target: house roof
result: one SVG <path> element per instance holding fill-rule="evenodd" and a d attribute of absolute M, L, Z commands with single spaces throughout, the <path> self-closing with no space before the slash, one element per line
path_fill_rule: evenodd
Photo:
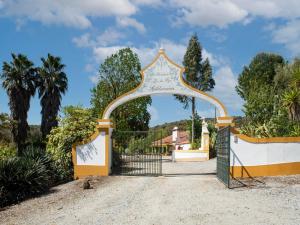
<path fill-rule="evenodd" d="M 188 144 L 190 143 L 189 138 L 189 133 L 186 131 L 178 131 L 179 135 L 178 133 L 178 139 L 176 143 L 176 144 L 180 145 L 184 144 Z M 163 145 L 173 145 L 172 139 L 172 135 L 170 135 L 168 136 L 163 138 L 155 141 L 154 142 L 153 144 L 158 145 L 162 144 Z"/>

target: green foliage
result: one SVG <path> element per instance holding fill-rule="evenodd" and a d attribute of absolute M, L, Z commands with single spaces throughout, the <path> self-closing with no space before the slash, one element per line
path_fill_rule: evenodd
<path fill-rule="evenodd" d="M 300 61 L 296 59 L 292 64 L 287 64 L 281 56 L 273 54 L 261 53 L 254 58 L 248 67 L 245 67 L 238 80 L 237 92 L 245 100 L 244 109 L 246 119 L 241 128 L 241 132 L 250 136 L 261 137 L 290 136 L 297 134 L 297 122 L 300 121 L 300 74 Z"/>
<path fill-rule="evenodd" d="M 11 132 L 10 134 L 11 126 L 11 121 L 9 117 L 6 113 L 0 113 L 0 143 L 7 143 L 7 144 L 11 142 Z"/>
<path fill-rule="evenodd" d="M 251 98 L 251 94 L 255 91 L 257 87 L 261 86 L 263 87 L 271 85 L 272 86 L 275 74 L 275 71 L 277 67 L 284 64 L 284 59 L 280 56 L 275 54 L 267 53 L 259 53 L 254 57 L 249 65 L 244 68 L 238 79 L 238 84 L 236 88 L 239 95 L 246 101 L 247 101 Z"/>
<path fill-rule="evenodd" d="M 298 124 L 294 124 L 292 127 L 292 128 L 290 132 L 290 136 L 297 137 L 299 137 L 300 135 L 300 124 L 296 123 Z"/>
<path fill-rule="evenodd" d="M 211 158 L 216 157 L 216 150 L 215 146 L 217 137 L 218 130 L 215 126 L 215 123 L 211 122 L 208 122 L 208 128 L 207 126 L 209 133 L 209 147 L 210 151 L 209 152 L 210 156 L 209 157 Z"/>
<path fill-rule="evenodd" d="M 71 152 L 72 148 L 72 144 L 81 141 L 86 138 L 90 136 L 94 133 L 96 125 L 96 120 L 93 116 L 91 110 L 83 108 L 79 106 L 68 106 L 63 109 L 64 117 L 60 121 L 60 126 L 53 128 L 48 136 L 47 148 L 47 152 L 52 156 L 55 162 L 61 176 L 61 180 L 67 180 L 72 178 L 73 171 L 72 162 L 72 154 Z"/>
<path fill-rule="evenodd" d="M 30 99 L 35 93 L 36 70 L 33 66 L 33 63 L 24 55 L 20 54 L 18 55 L 12 54 L 12 62 L 9 63 L 5 62 L 3 64 L 1 78 L 3 80 L 2 85 L 6 91 L 9 97 L 9 105 L 13 122 L 12 125 L 12 131 L 13 139 L 17 146 L 18 151 L 18 155 L 22 155 L 25 143 L 27 136 L 28 125 L 27 120 L 27 115 L 30 105 Z"/>
<path fill-rule="evenodd" d="M 199 149 L 199 148 L 201 145 L 201 140 L 199 137 L 198 139 L 194 139 L 194 141 L 195 142 L 191 143 L 191 145 L 190 149 L 192 150 Z"/>
<path fill-rule="evenodd" d="M 290 120 L 295 121 L 300 121 L 300 89 L 293 88 L 295 89 L 286 90 L 283 95 L 282 98 L 282 105 L 286 108 L 289 113 L 289 116 Z"/>
<path fill-rule="evenodd" d="M 184 79 L 186 82 L 195 88 L 202 91 L 209 91 L 213 89 L 215 85 L 215 81 L 212 77 L 212 69 L 208 59 L 202 60 L 202 48 L 200 43 L 196 34 L 191 37 L 186 52 L 184 56 L 183 64 L 185 68 Z M 176 99 L 183 104 L 185 110 L 191 105 L 192 111 L 192 122 L 191 137 L 191 141 L 194 142 L 194 138 L 198 138 L 195 129 L 196 129 L 194 124 L 196 111 L 196 102 L 195 97 L 191 97 L 179 95 L 175 95 Z"/>
<path fill-rule="evenodd" d="M 277 111 L 277 113 L 272 116 L 269 120 L 263 123 L 255 123 L 248 121 L 245 122 L 241 127 L 241 133 L 245 134 L 249 136 L 258 137 L 262 138 L 265 137 L 289 136 L 296 136 L 292 132 L 296 124 L 288 119 L 287 112 L 283 109 Z"/>
<path fill-rule="evenodd" d="M 133 53 L 130 48 L 126 48 L 120 50 L 106 59 L 103 64 L 101 64 L 99 72 L 99 81 L 96 87 L 92 89 L 92 97 L 91 101 L 93 112 L 95 117 L 98 116 L 101 118 L 104 111 L 108 104 L 118 97 L 136 87 L 141 81 L 140 71 L 141 67 L 137 54 Z M 115 121 L 118 130 L 148 130 L 148 126 L 150 118 L 150 115 L 147 110 L 147 106 L 151 104 L 151 97 L 143 97 L 131 101 L 124 104 L 115 109 L 111 116 Z"/>
<path fill-rule="evenodd" d="M 16 153 L 16 148 L 12 145 L 0 143 L 0 160 L 3 159 L 5 159 L 16 156 L 17 152 Z"/>
<path fill-rule="evenodd" d="M 194 122 L 194 133 L 195 139 L 197 139 L 201 138 L 202 126 L 202 120 L 200 116 L 196 113 L 195 115 Z M 186 129 L 191 135 L 192 129 L 192 122 L 193 121 L 189 120 L 188 119 Z M 190 141 L 192 140 L 190 136 Z"/>
<path fill-rule="evenodd" d="M 53 174 L 55 174 L 51 165 L 52 162 L 50 158 L 43 150 L 35 148 L 27 148 L 23 155 L 20 157 L 12 157 L 0 160 L 0 200 L 1 198 L 0 207 L 5 206 L 9 204 L 18 202 L 28 197 L 47 191 L 52 184 L 53 178 Z"/>
<path fill-rule="evenodd" d="M 58 124 L 57 118 L 58 112 L 60 108 L 61 102 L 61 96 L 66 92 L 68 85 L 68 80 L 66 75 L 64 71 L 65 65 L 61 63 L 61 58 L 52 56 L 53 55 L 48 54 L 47 58 L 41 58 L 42 63 L 42 67 L 37 69 L 38 76 L 37 77 L 37 84 L 39 95 L 40 101 L 42 108 L 41 112 L 42 116 L 41 127 L 42 137 L 45 138 L 50 132 L 52 128 L 57 126 Z"/>

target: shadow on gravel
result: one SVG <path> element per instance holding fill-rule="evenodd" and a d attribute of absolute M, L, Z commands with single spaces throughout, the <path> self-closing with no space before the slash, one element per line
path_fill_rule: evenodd
<path fill-rule="evenodd" d="M 266 187 L 266 183 L 264 181 L 254 178 L 250 177 L 252 178 L 245 178 L 239 179 L 231 178 L 230 183 L 230 189 L 243 188 L 259 188 Z"/>

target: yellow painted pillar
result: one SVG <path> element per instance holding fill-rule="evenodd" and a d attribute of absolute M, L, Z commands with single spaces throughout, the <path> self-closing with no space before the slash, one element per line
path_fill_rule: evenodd
<path fill-rule="evenodd" d="M 107 176 L 111 173 L 112 157 L 112 146 L 111 135 L 113 128 L 113 123 L 109 120 L 98 120 L 98 124 L 95 132 L 92 136 L 78 143 L 74 143 L 72 147 L 72 159 L 74 167 L 74 179 L 82 178 L 88 176 Z"/>
<path fill-rule="evenodd" d="M 233 117 L 217 117 L 217 122 L 215 126 L 218 128 L 220 128 L 228 126 L 234 127 L 236 125 L 233 122 Z"/>

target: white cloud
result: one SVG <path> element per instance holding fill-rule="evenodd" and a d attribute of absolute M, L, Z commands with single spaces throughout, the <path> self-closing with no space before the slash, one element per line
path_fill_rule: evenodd
<path fill-rule="evenodd" d="M 296 20 L 294 20 L 289 22 L 282 26 L 276 27 L 276 26 L 269 28 L 272 30 L 273 42 L 276 43 L 282 44 L 288 49 L 295 55 L 300 55 L 300 19 Z"/>
<path fill-rule="evenodd" d="M 230 1 L 222 1 L 192 0 L 184 0 L 186 1 L 178 0 L 173 0 L 171 5 L 175 6 L 178 10 L 178 15 L 176 23 L 178 24 L 187 23 L 191 25 L 201 26 L 206 27 L 210 25 L 214 25 L 218 27 L 223 28 L 230 24 L 244 20 L 248 15 L 247 11 L 241 8 L 237 5 Z"/>
<path fill-rule="evenodd" d="M 125 36 L 124 34 L 118 31 L 113 28 L 108 28 L 101 34 L 97 37 L 97 44 L 104 45 L 112 44 L 118 41 Z"/>
<path fill-rule="evenodd" d="M 97 84 L 99 80 L 99 76 L 97 74 L 95 75 L 89 76 L 90 81 L 94 84 L 96 85 Z"/>
<path fill-rule="evenodd" d="M 138 5 L 147 5 L 155 7 L 160 5 L 164 5 L 163 4 L 162 0 L 132 0 L 132 2 L 137 4 Z"/>
<path fill-rule="evenodd" d="M 151 105 L 147 107 L 147 109 L 151 116 L 151 123 L 152 123 L 158 120 L 159 119 L 159 115 L 158 110 L 153 106 Z"/>
<path fill-rule="evenodd" d="M 113 28 L 109 28 L 105 30 L 105 31 L 94 38 L 91 37 L 93 36 L 89 33 L 85 33 L 78 37 L 74 37 L 72 40 L 72 41 L 77 47 L 84 48 L 99 46 L 107 46 L 108 44 L 112 44 L 118 41 L 125 36 L 124 34 L 118 31 Z"/>
<path fill-rule="evenodd" d="M 122 27 L 131 27 L 135 28 L 138 32 L 143 33 L 147 32 L 146 31 L 146 29 L 144 25 L 136 20 L 137 19 L 126 17 L 120 17 L 122 18 L 117 18 L 117 24 Z"/>
<path fill-rule="evenodd" d="M 96 42 L 95 41 L 91 39 L 91 35 L 88 33 L 86 33 L 78 37 L 74 37 L 72 40 L 72 42 L 76 44 L 77 47 L 79 47 L 83 48 L 95 46 Z"/>
<path fill-rule="evenodd" d="M 300 15 L 300 1 L 296 0 L 284 0 L 286 1 L 278 0 L 216 0 L 212 1 L 202 0 L 170 0 L 173 7 L 178 10 L 177 13 L 177 17 L 176 24 L 181 24 L 186 23 L 195 26 L 200 26 L 204 27 L 212 25 L 222 28 L 234 23 L 240 22 L 246 25 L 252 21 L 256 17 L 261 17 L 269 19 L 279 18 L 288 19 L 297 19 Z"/>
<path fill-rule="evenodd" d="M 58 0 L 54 1 L 54 0 L 16 0 L 12 1 L 3 1 L 1 5 L 1 12 L 2 16 L 11 16 L 40 22 L 44 24 L 59 24 L 79 28 L 86 28 L 91 26 L 91 22 L 90 18 L 94 17 L 115 16 L 130 16 L 136 13 L 138 10 L 137 6 L 133 4 L 130 0 L 100 0 L 102 1 L 94 0 L 70 0 L 66 1 Z"/>
<path fill-rule="evenodd" d="M 95 71 L 95 68 L 93 64 L 89 63 L 87 65 L 86 63 L 85 70 L 87 72 L 91 72 Z"/>

